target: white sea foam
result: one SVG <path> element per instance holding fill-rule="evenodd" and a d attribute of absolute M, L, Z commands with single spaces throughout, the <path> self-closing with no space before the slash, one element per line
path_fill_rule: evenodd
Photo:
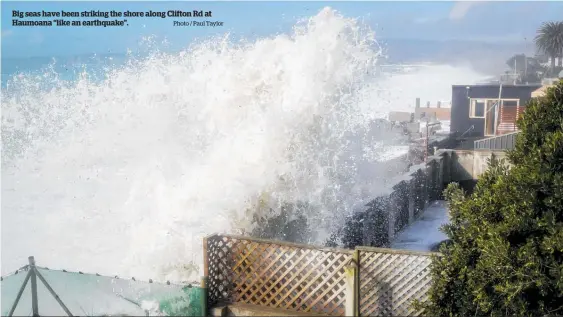
<path fill-rule="evenodd" d="M 403 78 L 371 78 L 369 73 L 379 56 L 374 34 L 351 19 L 345 18 L 327 8 L 289 33 L 244 44 L 232 44 L 227 37 L 201 42 L 178 54 L 155 53 L 150 58 L 133 61 L 122 67 L 107 70 L 107 79 L 101 82 L 89 80 L 87 74 L 72 84 L 59 79 L 52 72 L 42 76 L 17 76 L 10 84 L 3 97 L 2 112 L 2 274 L 25 264 L 27 255 L 34 255 L 41 265 L 109 274 L 130 275 L 140 278 L 180 280 L 197 278 L 202 257 L 201 237 L 216 232 L 234 232 L 252 229 L 251 214 L 263 203 L 277 211 L 282 202 L 305 201 L 313 207 L 308 222 L 319 232 L 313 239 L 321 242 L 331 230 L 341 225 L 357 202 L 377 195 L 383 185 L 383 165 L 370 161 L 387 150 L 396 151 L 395 135 L 373 128 L 372 120 L 386 115 L 393 107 L 393 95 L 428 93 L 428 85 L 449 85 L 448 80 L 472 80 L 470 70 L 438 67 L 425 69 L 419 76 L 408 74 Z"/>

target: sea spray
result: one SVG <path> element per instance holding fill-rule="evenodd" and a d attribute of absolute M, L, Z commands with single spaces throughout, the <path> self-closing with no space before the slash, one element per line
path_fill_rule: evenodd
<path fill-rule="evenodd" d="M 105 70 L 105 80 L 95 80 L 88 70 L 73 82 L 62 80 L 54 72 L 13 78 L 3 93 L 2 112 L 2 271 L 20 267 L 31 254 L 44 266 L 165 280 L 196 280 L 202 261 L 201 237 L 216 232 L 250 232 L 255 229 L 254 215 L 259 210 L 265 219 L 277 216 L 287 203 L 309 205 L 303 215 L 313 230 L 311 241 L 323 242 L 360 203 L 376 195 L 384 185 L 384 166 L 371 160 L 389 144 L 395 145 L 393 134 L 372 129 L 373 119 L 390 110 L 389 103 L 381 97 L 380 82 L 368 74 L 380 55 L 373 32 L 327 8 L 295 28 L 294 32 L 245 43 L 231 43 L 227 37 L 204 40 L 177 54 L 157 52 L 147 58 L 131 60 L 123 66 Z"/>

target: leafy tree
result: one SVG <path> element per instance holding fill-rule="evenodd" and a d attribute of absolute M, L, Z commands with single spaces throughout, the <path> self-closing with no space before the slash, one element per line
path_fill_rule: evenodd
<path fill-rule="evenodd" d="M 559 22 L 547 22 L 543 23 L 539 29 L 535 38 L 535 42 L 538 50 L 548 55 L 551 59 L 551 69 L 553 73 L 555 66 L 555 58 L 559 57 L 559 67 L 563 67 L 563 21 Z"/>
<path fill-rule="evenodd" d="M 445 194 L 449 202 L 451 221 L 443 229 L 452 242 L 441 247 L 442 256 L 434 258 L 431 272 L 433 279 L 429 302 L 423 304 L 429 316 L 542 316 L 563 314 L 563 79 L 543 97 L 532 100 L 517 124 L 521 131 L 514 150 L 508 152 L 509 169 L 503 160 L 492 159 L 488 170 L 480 177 L 474 192 L 468 196 L 456 185 L 452 184 L 446 189 Z"/>

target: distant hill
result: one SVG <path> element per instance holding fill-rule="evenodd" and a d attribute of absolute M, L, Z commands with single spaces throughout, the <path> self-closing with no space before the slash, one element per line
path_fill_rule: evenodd
<path fill-rule="evenodd" d="M 386 62 L 393 63 L 403 63 L 426 62 L 454 64 L 457 63 L 469 63 L 475 70 L 487 73 L 501 73 L 507 68 L 506 61 L 515 54 L 526 53 L 532 55 L 533 44 L 519 43 L 485 42 L 462 40 L 442 40 L 397 39 L 389 38 L 378 40 L 388 58 Z"/>

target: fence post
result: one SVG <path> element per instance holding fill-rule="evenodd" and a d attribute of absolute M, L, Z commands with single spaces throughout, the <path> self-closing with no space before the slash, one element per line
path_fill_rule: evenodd
<path fill-rule="evenodd" d="M 346 285 L 345 316 L 359 316 L 359 254 L 359 250 L 354 250 L 352 259 L 349 265 L 345 269 L 346 279 L 345 277 Z"/>
<path fill-rule="evenodd" d="M 355 316 L 354 311 L 355 313 L 355 296 L 354 292 L 355 288 L 354 285 L 355 283 L 353 263 L 352 263 L 347 267 L 345 268 L 345 272 L 346 276 L 345 280 L 346 282 L 346 288 L 345 311 L 345 316 Z"/>
<path fill-rule="evenodd" d="M 355 273 L 354 276 L 354 306 L 355 310 L 353 316 L 357 317 L 360 316 L 360 268 L 361 270 L 360 263 L 360 250 L 354 250 L 354 259 L 356 263 Z"/>
<path fill-rule="evenodd" d="M 38 308 L 37 287 L 37 281 L 35 267 L 35 261 L 33 256 L 28 257 L 28 258 L 30 270 L 31 285 L 32 305 L 32 315 L 35 317 L 39 317 Z"/>

